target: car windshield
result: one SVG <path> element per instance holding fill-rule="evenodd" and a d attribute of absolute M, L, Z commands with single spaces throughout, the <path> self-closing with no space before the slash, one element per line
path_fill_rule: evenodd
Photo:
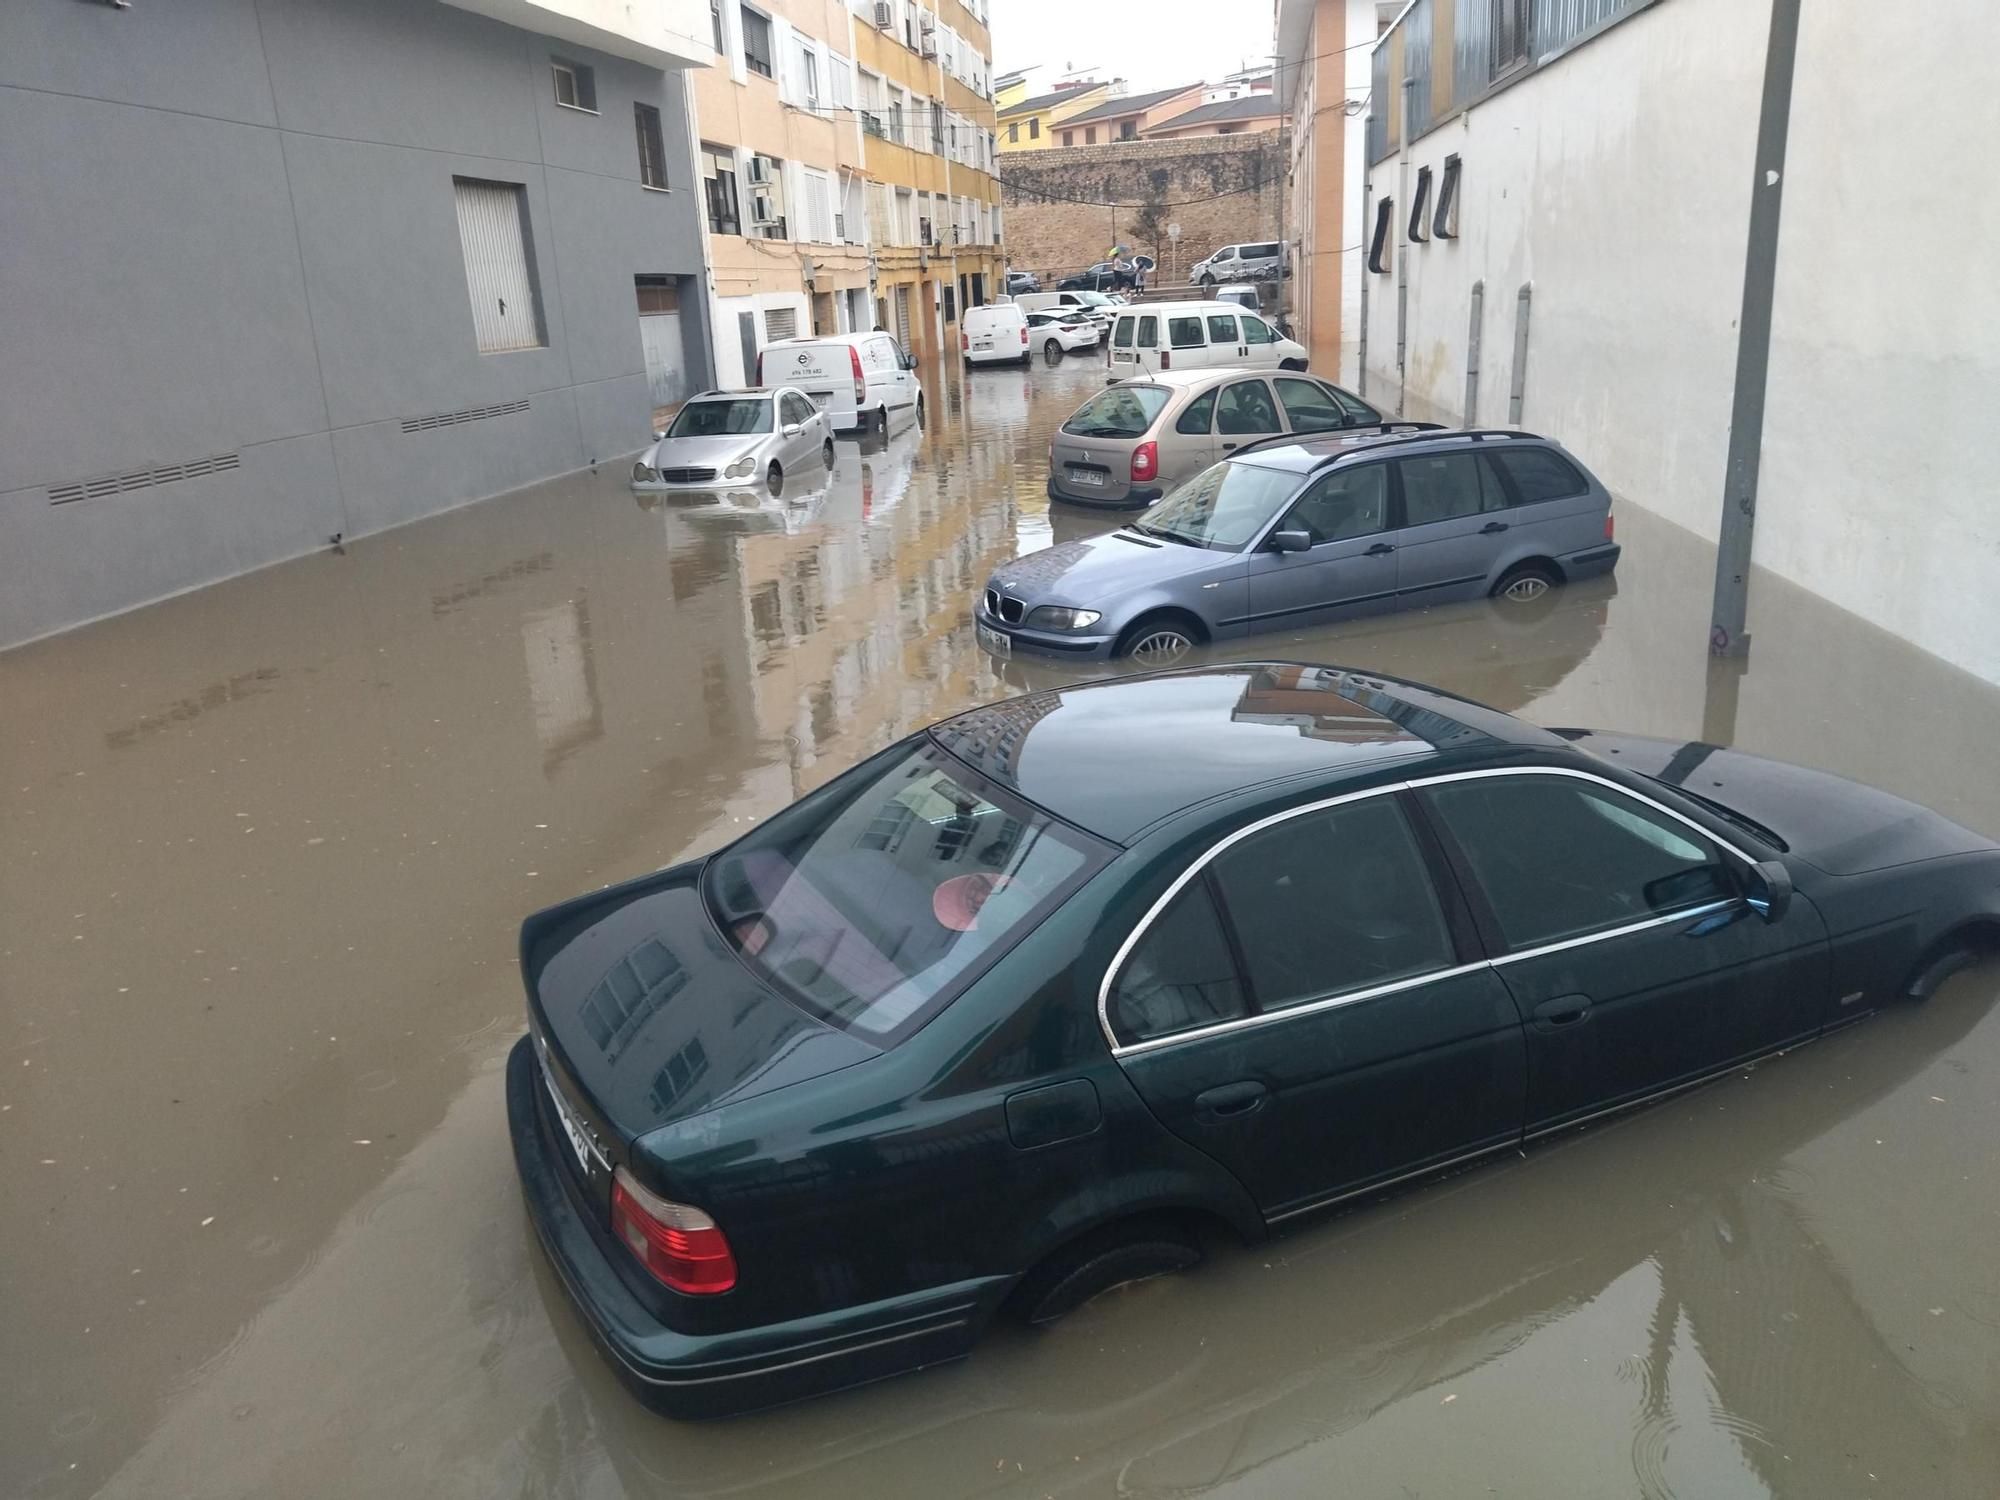
<path fill-rule="evenodd" d="M 711 861 L 703 877 L 704 899 L 719 931 L 753 971 L 815 1016 L 878 1041 L 901 1039 L 976 972 L 1035 927 L 1107 860 L 1110 851 L 990 783 L 928 739 L 879 755 L 788 808 Z"/>
<path fill-rule="evenodd" d="M 671 438 L 758 434 L 771 432 L 773 423 L 772 402 L 766 397 L 699 401 L 685 405 L 665 434 Z"/>
<path fill-rule="evenodd" d="M 1145 434 L 1169 398 L 1169 392 L 1163 387 L 1148 385 L 1129 385 L 1110 388 L 1093 397 L 1064 424 L 1062 431 L 1073 436 L 1135 438 Z"/>
<path fill-rule="evenodd" d="M 1102 293 L 1086 290 L 1075 293 L 1088 307 L 1115 305 L 1110 297 Z"/>
<path fill-rule="evenodd" d="M 1242 550 L 1297 490 L 1299 475 L 1242 462 L 1226 461 L 1213 466 L 1179 486 L 1131 528 L 1147 535 L 1219 550 Z"/>

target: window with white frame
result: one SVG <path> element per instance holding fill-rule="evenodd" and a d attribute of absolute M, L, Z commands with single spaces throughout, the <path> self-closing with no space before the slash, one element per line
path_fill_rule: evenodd
<path fill-rule="evenodd" d="M 809 110 L 817 111 L 822 107 L 823 98 L 817 47 L 807 38 L 794 34 L 792 38 L 792 64 L 789 80 L 791 101 Z"/>
<path fill-rule="evenodd" d="M 915 195 L 911 189 L 895 188 L 894 194 L 893 244 L 906 247 L 917 244 Z"/>
<path fill-rule="evenodd" d="M 560 106 L 585 112 L 597 113 L 593 68 L 559 57 L 552 57 L 551 62 L 555 99 Z"/>
<path fill-rule="evenodd" d="M 795 239 L 824 244 L 834 239 L 831 180 L 827 171 L 810 168 L 801 168 L 802 189 L 799 212 L 800 224 Z"/>
<path fill-rule="evenodd" d="M 887 184 L 870 181 L 866 185 L 869 240 L 880 247 L 896 243 L 892 218 L 893 198 L 891 190 Z"/>
<path fill-rule="evenodd" d="M 840 54 L 828 52 L 828 94 L 831 105 L 835 110 L 852 110 L 855 104 L 852 63 Z"/>
<path fill-rule="evenodd" d="M 748 69 L 767 78 L 774 77 L 772 25 L 768 16 L 746 5 L 739 10 L 745 63 Z"/>
<path fill-rule="evenodd" d="M 772 239 L 788 238 L 788 226 L 785 213 L 784 164 L 775 158 L 752 154 L 745 161 L 748 231 L 751 236 Z"/>
<path fill-rule="evenodd" d="M 857 172 L 847 171 L 840 175 L 840 197 L 835 226 L 835 239 L 850 244 L 865 244 L 868 237 L 863 180 Z"/>

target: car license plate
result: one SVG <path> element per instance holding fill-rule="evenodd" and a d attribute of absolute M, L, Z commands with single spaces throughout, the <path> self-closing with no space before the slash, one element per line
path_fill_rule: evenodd
<path fill-rule="evenodd" d="M 980 643 L 994 654 L 1001 657 L 1010 657 L 1012 643 L 1010 638 L 982 624 L 976 624 L 976 636 Z"/>
<path fill-rule="evenodd" d="M 1093 470 L 1071 466 L 1067 472 L 1072 482 L 1086 486 L 1101 487 L 1105 484 L 1105 474 Z"/>
<path fill-rule="evenodd" d="M 591 1164 L 596 1152 L 565 1100 L 557 1089 L 550 1074 L 544 1068 L 543 1079 L 555 1109 L 557 1117 L 586 1177 L 591 1174 Z"/>
<path fill-rule="evenodd" d="M 1114 351 L 1112 357 L 1115 362 L 1133 362 L 1137 356 L 1129 352 L 1120 352 Z"/>
<path fill-rule="evenodd" d="M 831 397 L 831 393 L 827 392 L 809 393 L 810 398 L 816 407 L 822 411 L 827 410 Z"/>

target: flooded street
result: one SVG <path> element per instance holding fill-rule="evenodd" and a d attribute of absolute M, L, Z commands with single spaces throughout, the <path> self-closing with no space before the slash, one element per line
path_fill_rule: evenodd
<path fill-rule="evenodd" d="M 525 1020 L 513 944 L 534 908 L 717 846 L 883 743 L 964 706 L 1076 679 L 1073 668 L 991 661 L 974 642 L 970 606 L 992 565 L 1116 520 L 1050 508 L 1043 488 L 1049 435 L 1104 376 L 1094 359 L 1049 369 L 927 372 L 929 430 L 840 447 L 830 480 L 756 505 L 693 510 L 627 491 L 625 463 L 507 496 L 0 655 L 0 1272 L 8 1318 L 0 1380 L 0 1496 L 1231 1496 L 1990 1496 L 2000 1491 L 2000 967 L 1961 974 L 1939 996 L 1630 1117 L 1212 1258 L 1201 1271 L 1107 1296 L 1045 1334 L 996 1330 L 967 1362 L 770 1414 L 697 1426 L 650 1416 L 615 1383 L 547 1266 L 523 1213 L 506 1135 L 501 1067 Z M 1619 575 L 1564 591 L 1527 616 L 1476 604 L 1242 642 L 1227 654 L 1334 662 L 1427 681 L 1551 726 L 1592 725 L 1741 747 L 1859 778 L 2000 836 L 2000 692 L 1771 576 L 1753 581 L 1749 666 L 1712 666 L 1705 651 L 1713 549 L 1638 508 L 1618 506 Z"/>

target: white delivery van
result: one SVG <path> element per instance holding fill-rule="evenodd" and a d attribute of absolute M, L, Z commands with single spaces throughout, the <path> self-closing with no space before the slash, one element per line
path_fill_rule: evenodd
<path fill-rule="evenodd" d="M 767 345 L 757 358 L 757 384 L 799 387 L 828 416 L 835 431 L 845 434 L 899 429 L 911 419 L 922 421 L 922 390 L 915 372 L 916 364 L 889 333 L 878 331 L 781 340 Z"/>
<path fill-rule="evenodd" d="M 1215 301 L 1143 303 L 1117 310 L 1111 337 L 1110 364 L 1113 377 L 1171 370 L 1229 367 L 1306 370 L 1308 353 L 1303 346 L 1283 336 L 1264 318 L 1233 303 Z"/>
<path fill-rule="evenodd" d="M 1025 311 L 1012 302 L 977 306 L 964 311 L 960 321 L 962 355 L 968 365 L 1008 362 L 1028 363 L 1030 359 L 1027 316 Z"/>

